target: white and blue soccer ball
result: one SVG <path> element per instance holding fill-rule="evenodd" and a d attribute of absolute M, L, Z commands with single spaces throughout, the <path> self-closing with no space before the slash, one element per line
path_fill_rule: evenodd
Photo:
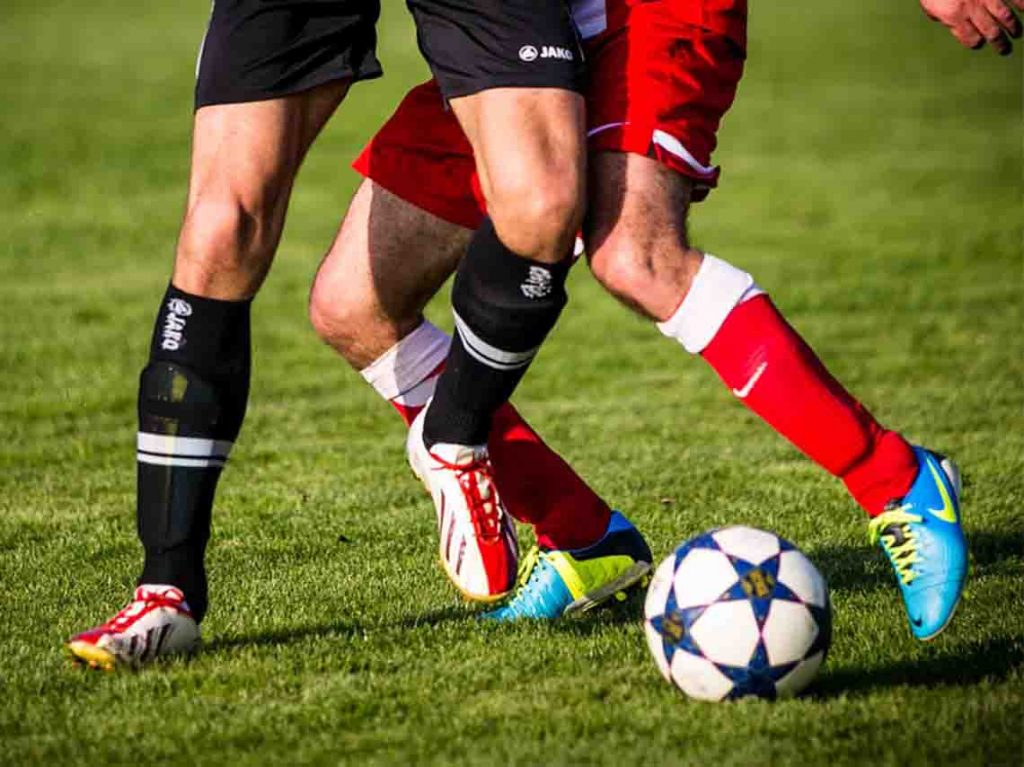
<path fill-rule="evenodd" d="M 712 530 L 683 543 L 659 565 L 649 587 L 645 604 L 645 629 L 649 647 L 663 676 L 691 697 L 704 700 L 724 700 L 753 696 L 770 699 L 793 696 L 809 684 L 826 658 L 831 636 L 831 609 L 826 582 L 810 560 L 793 545 L 772 533 L 750 527 L 734 526 Z"/>

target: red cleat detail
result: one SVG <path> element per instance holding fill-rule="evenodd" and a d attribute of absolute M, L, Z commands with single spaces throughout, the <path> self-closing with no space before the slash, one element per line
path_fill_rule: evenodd
<path fill-rule="evenodd" d="M 91 667 L 111 670 L 118 665 L 138 665 L 152 661 L 159 657 L 192 651 L 199 642 L 199 630 L 182 592 L 173 586 L 142 585 L 136 588 L 132 601 L 105 623 L 71 637 L 65 645 L 76 663 L 84 663 Z"/>
<path fill-rule="evenodd" d="M 586 547 L 600 539 L 609 524 L 611 509 L 586 483 L 527 423 L 511 404 L 505 403 L 496 412 L 488 441 L 488 449 L 496 483 L 507 511 L 515 520 L 534 527 L 538 545 L 544 548 L 566 550 Z M 424 405 L 409 405 L 393 398 L 390 402 L 408 427 L 423 409 Z M 443 368 L 443 363 L 425 378 L 424 382 L 439 376 Z"/>

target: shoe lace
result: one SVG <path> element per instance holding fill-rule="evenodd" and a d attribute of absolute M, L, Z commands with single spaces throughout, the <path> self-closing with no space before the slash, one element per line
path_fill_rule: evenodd
<path fill-rule="evenodd" d="M 492 479 L 493 469 L 488 458 L 479 458 L 467 463 L 452 463 L 432 453 L 433 460 L 444 468 L 455 473 L 456 479 L 468 507 L 475 530 L 480 537 L 486 539 L 493 539 L 501 536 L 502 511 L 498 498 L 497 491 Z M 484 488 L 489 491 L 485 497 Z"/>
<path fill-rule="evenodd" d="M 143 611 L 152 606 L 169 606 L 180 610 L 182 605 L 159 594 L 149 593 L 144 599 L 133 599 L 104 624 L 104 628 L 119 632 L 130 626 Z"/>
<path fill-rule="evenodd" d="M 534 574 L 537 566 L 540 562 L 541 552 L 538 546 L 534 545 L 528 551 L 525 557 L 520 563 L 517 575 L 518 586 L 517 591 L 521 590 L 526 587 Z"/>
<path fill-rule="evenodd" d="M 535 577 L 540 573 L 538 566 L 542 558 L 542 553 L 539 547 L 535 545 L 530 548 L 525 556 L 520 562 L 517 574 L 517 586 L 514 592 L 508 599 L 506 605 L 511 606 L 520 600 L 529 590 Z"/>
<path fill-rule="evenodd" d="M 147 606 L 148 602 L 144 600 L 132 600 L 127 604 L 110 619 L 106 623 L 104 627 L 118 632 L 128 627 Z"/>
<path fill-rule="evenodd" d="M 921 560 L 918 539 L 910 524 L 922 522 L 922 517 L 908 512 L 913 506 L 905 504 L 887 510 L 870 521 L 868 526 L 870 543 L 874 544 L 880 541 L 896 572 L 898 577 L 904 585 L 910 585 L 918 574 L 913 566 Z"/>

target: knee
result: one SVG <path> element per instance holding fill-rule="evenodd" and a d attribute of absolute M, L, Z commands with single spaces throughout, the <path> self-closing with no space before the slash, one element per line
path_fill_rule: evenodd
<path fill-rule="evenodd" d="M 519 175 L 508 177 L 495 184 L 488 200 L 488 210 L 499 238 L 513 251 L 528 258 L 549 263 L 562 261 L 569 253 L 583 216 L 583 186 L 577 169 L 569 167 L 554 167 L 532 178 Z"/>
<path fill-rule="evenodd" d="M 648 258 L 624 237 L 612 236 L 607 238 L 592 252 L 588 251 L 591 270 L 596 279 L 607 291 L 620 300 L 632 306 L 642 306 L 644 297 L 656 280 L 653 264 Z"/>
<path fill-rule="evenodd" d="M 309 321 L 319 338 L 342 356 L 353 368 L 360 370 L 369 365 L 422 322 L 422 316 L 414 311 L 405 312 L 398 316 L 391 316 L 373 297 L 372 291 L 361 290 L 350 281 L 334 279 L 321 271 L 311 289 L 308 308 Z"/>
<path fill-rule="evenodd" d="M 250 206 L 229 197 L 201 197 L 188 210 L 180 232 L 176 252 L 175 283 L 187 290 L 182 282 L 191 284 L 194 291 L 201 292 L 208 286 L 233 286 L 244 292 L 255 292 L 269 269 L 279 237 L 280 223 L 273 204 Z"/>
<path fill-rule="evenodd" d="M 348 349 L 356 345 L 360 334 L 360 330 L 376 319 L 373 310 L 357 297 L 344 290 L 334 289 L 327 280 L 318 276 L 311 289 L 308 308 L 308 314 L 311 325 L 320 339 L 344 355 Z"/>
<path fill-rule="evenodd" d="M 626 235 L 613 232 L 591 250 L 588 242 L 588 256 L 592 273 L 604 288 L 623 303 L 655 321 L 664 321 L 673 314 L 688 291 L 694 275 L 699 267 L 702 256 L 699 252 L 674 243 L 658 242 L 640 243 Z"/>

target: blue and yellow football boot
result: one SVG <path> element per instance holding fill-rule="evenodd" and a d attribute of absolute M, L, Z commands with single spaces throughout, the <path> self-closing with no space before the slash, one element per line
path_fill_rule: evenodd
<path fill-rule="evenodd" d="M 570 613 L 588 610 L 613 597 L 622 600 L 629 589 L 646 581 L 652 562 L 651 552 L 641 533 L 619 512 L 613 511 L 605 534 L 599 541 L 585 548 L 569 550 L 543 550 L 533 547 L 520 566 L 519 586 L 507 603 L 500 608 L 481 614 L 484 619 L 506 622 L 522 619 L 553 619 Z"/>
<path fill-rule="evenodd" d="M 891 502 L 884 512 L 869 522 L 869 536 L 872 543 L 879 542 L 896 573 L 913 636 L 923 641 L 934 638 L 948 625 L 960 600 L 967 572 L 967 547 L 961 524 L 959 501 L 961 486 L 958 468 L 945 457 L 919 447 L 913 447 L 919 463 L 918 475 L 908 493 L 901 499 Z"/>

